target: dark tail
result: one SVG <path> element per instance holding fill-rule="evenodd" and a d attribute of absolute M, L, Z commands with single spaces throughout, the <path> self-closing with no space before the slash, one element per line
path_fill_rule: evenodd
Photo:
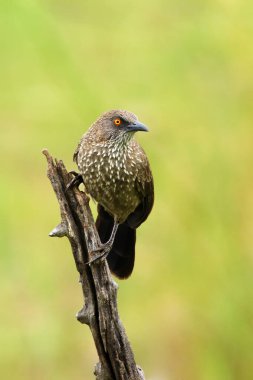
<path fill-rule="evenodd" d="M 123 279 L 129 277 L 131 274 L 134 266 L 135 254 L 136 230 L 131 228 L 125 223 L 119 225 L 115 238 L 112 249 L 107 257 L 108 264 L 111 271 L 114 274 L 118 277 Z M 98 216 L 96 221 L 96 225 L 102 244 L 109 240 L 112 230 L 114 222 L 113 217 L 108 214 L 103 208 L 100 204 L 98 207 Z"/>

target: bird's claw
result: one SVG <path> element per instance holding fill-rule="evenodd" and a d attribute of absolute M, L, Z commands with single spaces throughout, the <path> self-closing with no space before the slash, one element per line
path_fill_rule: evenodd
<path fill-rule="evenodd" d="M 74 175 L 74 177 L 77 177 L 79 174 L 80 176 L 80 174 L 73 170 L 72 170 L 68 173 Z"/>
<path fill-rule="evenodd" d="M 91 251 L 89 256 L 94 256 L 94 253 L 98 252 L 102 252 L 101 253 L 91 258 L 87 264 L 90 264 L 97 261 L 107 257 L 107 256 L 111 250 L 112 249 L 115 237 L 118 227 L 118 223 L 116 222 L 114 222 L 113 229 L 110 237 L 108 241 L 104 243 L 99 244 L 98 247 Z"/>
<path fill-rule="evenodd" d="M 66 187 L 66 191 L 68 191 L 70 188 L 77 187 L 83 182 L 83 178 L 82 178 L 81 174 L 79 174 L 74 171 L 70 171 L 69 173 L 74 175 L 74 177 Z"/>
<path fill-rule="evenodd" d="M 108 243 L 102 244 L 97 248 L 92 251 L 91 251 L 89 256 L 94 256 L 94 254 L 94 253 L 99 252 L 101 253 L 96 255 L 95 256 L 96 257 L 92 257 L 87 263 L 87 264 L 91 264 L 99 260 L 101 260 L 107 257 L 107 256 L 111 250 L 112 246 L 112 244 L 107 244 L 110 242 L 106 242 Z"/>

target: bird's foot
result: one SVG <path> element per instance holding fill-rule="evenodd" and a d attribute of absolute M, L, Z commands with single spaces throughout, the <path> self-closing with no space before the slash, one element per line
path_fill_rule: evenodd
<path fill-rule="evenodd" d="M 102 244 L 98 247 L 90 252 L 89 256 L 93 256 L 92 257 L 88 262 L 88 264 L 91 264 L 97 261 L 107 257 L 107 256 L 111 250 L 113 244 L 114 243 L 109 241 L 106 243 Z"/>
<path fill-rule="evenodd" d="M 101 243 L 96 249 L 92 251 L 90 257 L 91 255 L 95 257 L 93 257 L 89 260 L 88 264 L 90 264 L 107 257 L 107 256 L 111 250 L 114 242 L 115 237 L 118 227 L 118 223 L 115 222 L 113 228 L 111 235 L 109 239 L 106 243 Z M 100 253 L 94 256 L 94 252 L 95 253 L 98 252 Z"/>
<path fill-rule="evenodd" d="M 70 171 L 69 173 L 74 175 L 74 177 L 67 186 L 66 189 L 67 192 L 70 188 L 77 187 L 82 183 L 83 183 L 83 179 L 81 175 L 82 174 L 79 174 L 74 171 Z"/>

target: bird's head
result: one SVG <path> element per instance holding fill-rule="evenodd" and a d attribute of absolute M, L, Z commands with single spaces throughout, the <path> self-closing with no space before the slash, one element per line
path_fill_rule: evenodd
<path fill-rule="evenodd" d="M 121 110 L 112 110 L 102 114 L 95 122 L 91 127 L 93 135 L 96 134 L 96 140 L 98 141 L 115 140 L 113 139 L 120 140 L 129 141 L 136 131 L 143 131 L 147 132 L 148 128 L 143 124 L 139 122 L 137 116 L 129 111 Z"/>

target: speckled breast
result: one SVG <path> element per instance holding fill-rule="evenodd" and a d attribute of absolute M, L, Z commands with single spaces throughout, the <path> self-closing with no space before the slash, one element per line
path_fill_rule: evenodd
<path fill-rule="evenodd" d="M 127 218 L 130 213 L 134 211 L 140 202 L 140 199 L 135 189 L 135 182 L 137 174 L 137 168 L 131 158 L 132 150 L 131 146 L 127 146 L 118 150 L 114 147 L 105 147 L 97 145 L 92 149 L 82 150 L 82 154 L 78 156 L 78 166 L 83 178 L 86 191 L 111 214 L 117 218 L 118 222 L 122 223 Z"/>

